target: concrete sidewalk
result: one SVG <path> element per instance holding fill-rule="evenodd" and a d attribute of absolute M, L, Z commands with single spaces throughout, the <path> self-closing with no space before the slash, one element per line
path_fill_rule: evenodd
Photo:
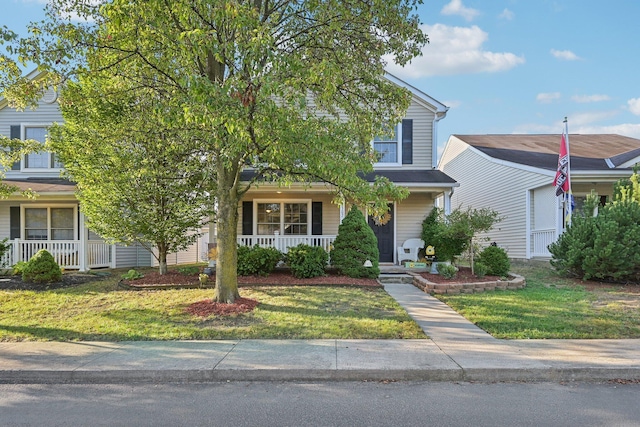
<path fill-rule="evenodd" d="M 0 383 L 91 383 L 239 381 L 256 380 L 419 380 L 448 381 L 596 381 L 614 379 L 640 379 L 640 340 L 497 340 L 473 325 L 441 302 L 409 284 L 391 284 L 384 287 L 421 326 L 430 338 L 425 340 L 253 340 L 109 342 L 18 342 L 0 343 Z"/>

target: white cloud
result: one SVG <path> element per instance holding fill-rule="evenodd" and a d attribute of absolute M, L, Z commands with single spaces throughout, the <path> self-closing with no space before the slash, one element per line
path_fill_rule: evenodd
<path fill-rule="evenodd" d="M 571 114 L 568 118 L 569 127 L 570 133 L 578 133 L 577 128 L 590 126 L 594 123 L 609 119 L 619 114 L 621 112 L 618 110 L 613 110 L 611 111 L 601 111 L 587 112 Z"/>
<path fill-rule="evenodd" d="M 541 103 L 550 103 L 561 98 L 561 94 L 558 92 L 552 92 L 550 93 L 540 93 L 536 96 L 536 100 Z"/>
<path fill-rule="evenodd" d="M 629 111 L 635 115 L 640 115 L 640 98 L 632 98 L 627 101 L 628 107 L 629 107 Z"/>
<path fill-rule="evenodd" d="M 441 14 L 446 15 L 458 15 L 462 17 L 466 20 L 471 21 L 481 13 L 475 9 L 466 7 L 462 4 L 462 0 L 451 0 L 451 2 L 445 5 L 441 10 Z"/>
<path fill-rule="evenodd" d="M 390 57 L 385 58 L 389 64 L 387 68 L 389 72 L 401 78 L 416 78 L 439 75 L 447 75 L 470 74 L 485 72 L 491 73 L 505 71 L 525 62 L 525 58 L 508 52 L 500 53 L 483 50 L 482 45 L 488 40 L 488 34 L 477 26 L 467 27 L 455 27 L 441 24 L 423 25 L 422 30 L 429 35 L 430 43 L 423 48 L 423 55 L 415 59 L 404 68 L 393 64 Z"/>
<path fill-rule="evenodd" d="M 570 130 L 570 133 L 593 134 L 617 134 L 629 137 L 636 138 L 640 138 L 640 124 L 628 123 L 623 123 L 621 124 L 612 125 L 606 126 L 586 126 L 580 127 L 574 130 Z"/>
<path fill-rule="evenodd" d="M 586 95 L 574 96 L 571 98 L 574 102 L 581 103 L 587 103 L 598 102 L 607 101 L 611 99 L 608 95 L 604 95 L 597 94 L 593 95 Z"/>
<path fill-rule="evenodd" d="M 498 17 L 501 19 L 510 20 L 512 20 L 515 16 L 514 12 L 510 11 L 510 10 L 505 8 Z"/>
<path fill-rule="evenodd" d="M 581 58 L 576 55 L 576 54 L 569 50 L 562 50 L 562 51 L 554 49 L 551 49 L 551 53 L 555 58 L 569 61 L 580 60 Z"/>

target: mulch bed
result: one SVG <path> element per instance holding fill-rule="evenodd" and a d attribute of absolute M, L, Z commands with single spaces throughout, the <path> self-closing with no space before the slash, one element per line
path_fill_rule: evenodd
<path fill-rule="evenodd" d="M 61 282 L 41 283 L 26 282 L 22 280 L 21 276 L 7 275 L 0 276 L 0 290 L 26 290 L 41 291 L 71 287 L 103 279 L 104 276 L 74 272 L 62 274 Z"/>
<path fill-rule="evenodd" d="M 215 302 L 214 300 L 208 299 L 194 303 L 188 306 L 185 311 L 193 315 L 201 317 L 208 317 L 212 315 L 221 316 L 225 316 L 250 312 L 260 303 L 255 300 L 241 297 L 236 299 L 233 304 Z"/>
<path fill-rule="evenodd" d="M 301 279 L 294 277 L 289 271 L 277 271 L 265 276 L 238 276 L 238 282 L 239 286 L 291 286 L 299 285 L 306 286 L 337 286 L 342 285 L 372 287 L 381 287 L 381 284 L 375 279 L 350 278 L 350 277 L 339 275 L 334 272 L 330 272 L 325 276 L 306 279 Z M 183 274 L 177 271 L 170 271 L 164 275 L 160 275 L 156 272 L 147 272 L 143 278 L 128 281 L 123 279 L 122 284 L 135 289 L 196 287 L 200 286 L 197 274 L 189 275 Z M 214 287 L 215 281 L 215 274 L 209 278 L 206 287 Z"/>

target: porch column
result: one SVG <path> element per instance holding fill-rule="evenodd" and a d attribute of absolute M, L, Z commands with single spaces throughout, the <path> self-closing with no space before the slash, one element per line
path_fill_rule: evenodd
<path fill-rule="evenodd" d="M 451 213 L 451 197 L 453 193 L 453 188 L 451 191 L 443 193 L 444 209 L 444 214 L 447 215 Z"/>
<path fill-rule="evenodd" d="M 87 255 L 88 245 L 88 232 L 85 225 L 85 217 L 82 211 L 80 211 L 79 219 L 79 223 L 80 237 L 79 242 L 78 257 L 79 271 L 84 272 L 88 271 L 88 259 Z"/>
<path fill-rule="evenodd" d="M 340 224 L 341 224 L 346 215 L 346 205 L 344 201 L 340 203 L 339 208 L 339 218 Z"/>
<path fill-rule="evenodd" d="M 111 264 L 110 268 L 114 269 L 117 268 L 117 264 L 116 255 L 117 255 L 116 250 L 116 246 L 115 244 L 111 244 L 111 260 L 110 264 Z"/>

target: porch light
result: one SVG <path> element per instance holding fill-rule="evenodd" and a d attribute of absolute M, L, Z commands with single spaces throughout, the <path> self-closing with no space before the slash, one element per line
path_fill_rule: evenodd
<path fill-rule="evenodd" d="M 371 261 L 368 259 L 364 262 L 363 266 L 366 267 L 371 267 L 373 266 Z"/>

